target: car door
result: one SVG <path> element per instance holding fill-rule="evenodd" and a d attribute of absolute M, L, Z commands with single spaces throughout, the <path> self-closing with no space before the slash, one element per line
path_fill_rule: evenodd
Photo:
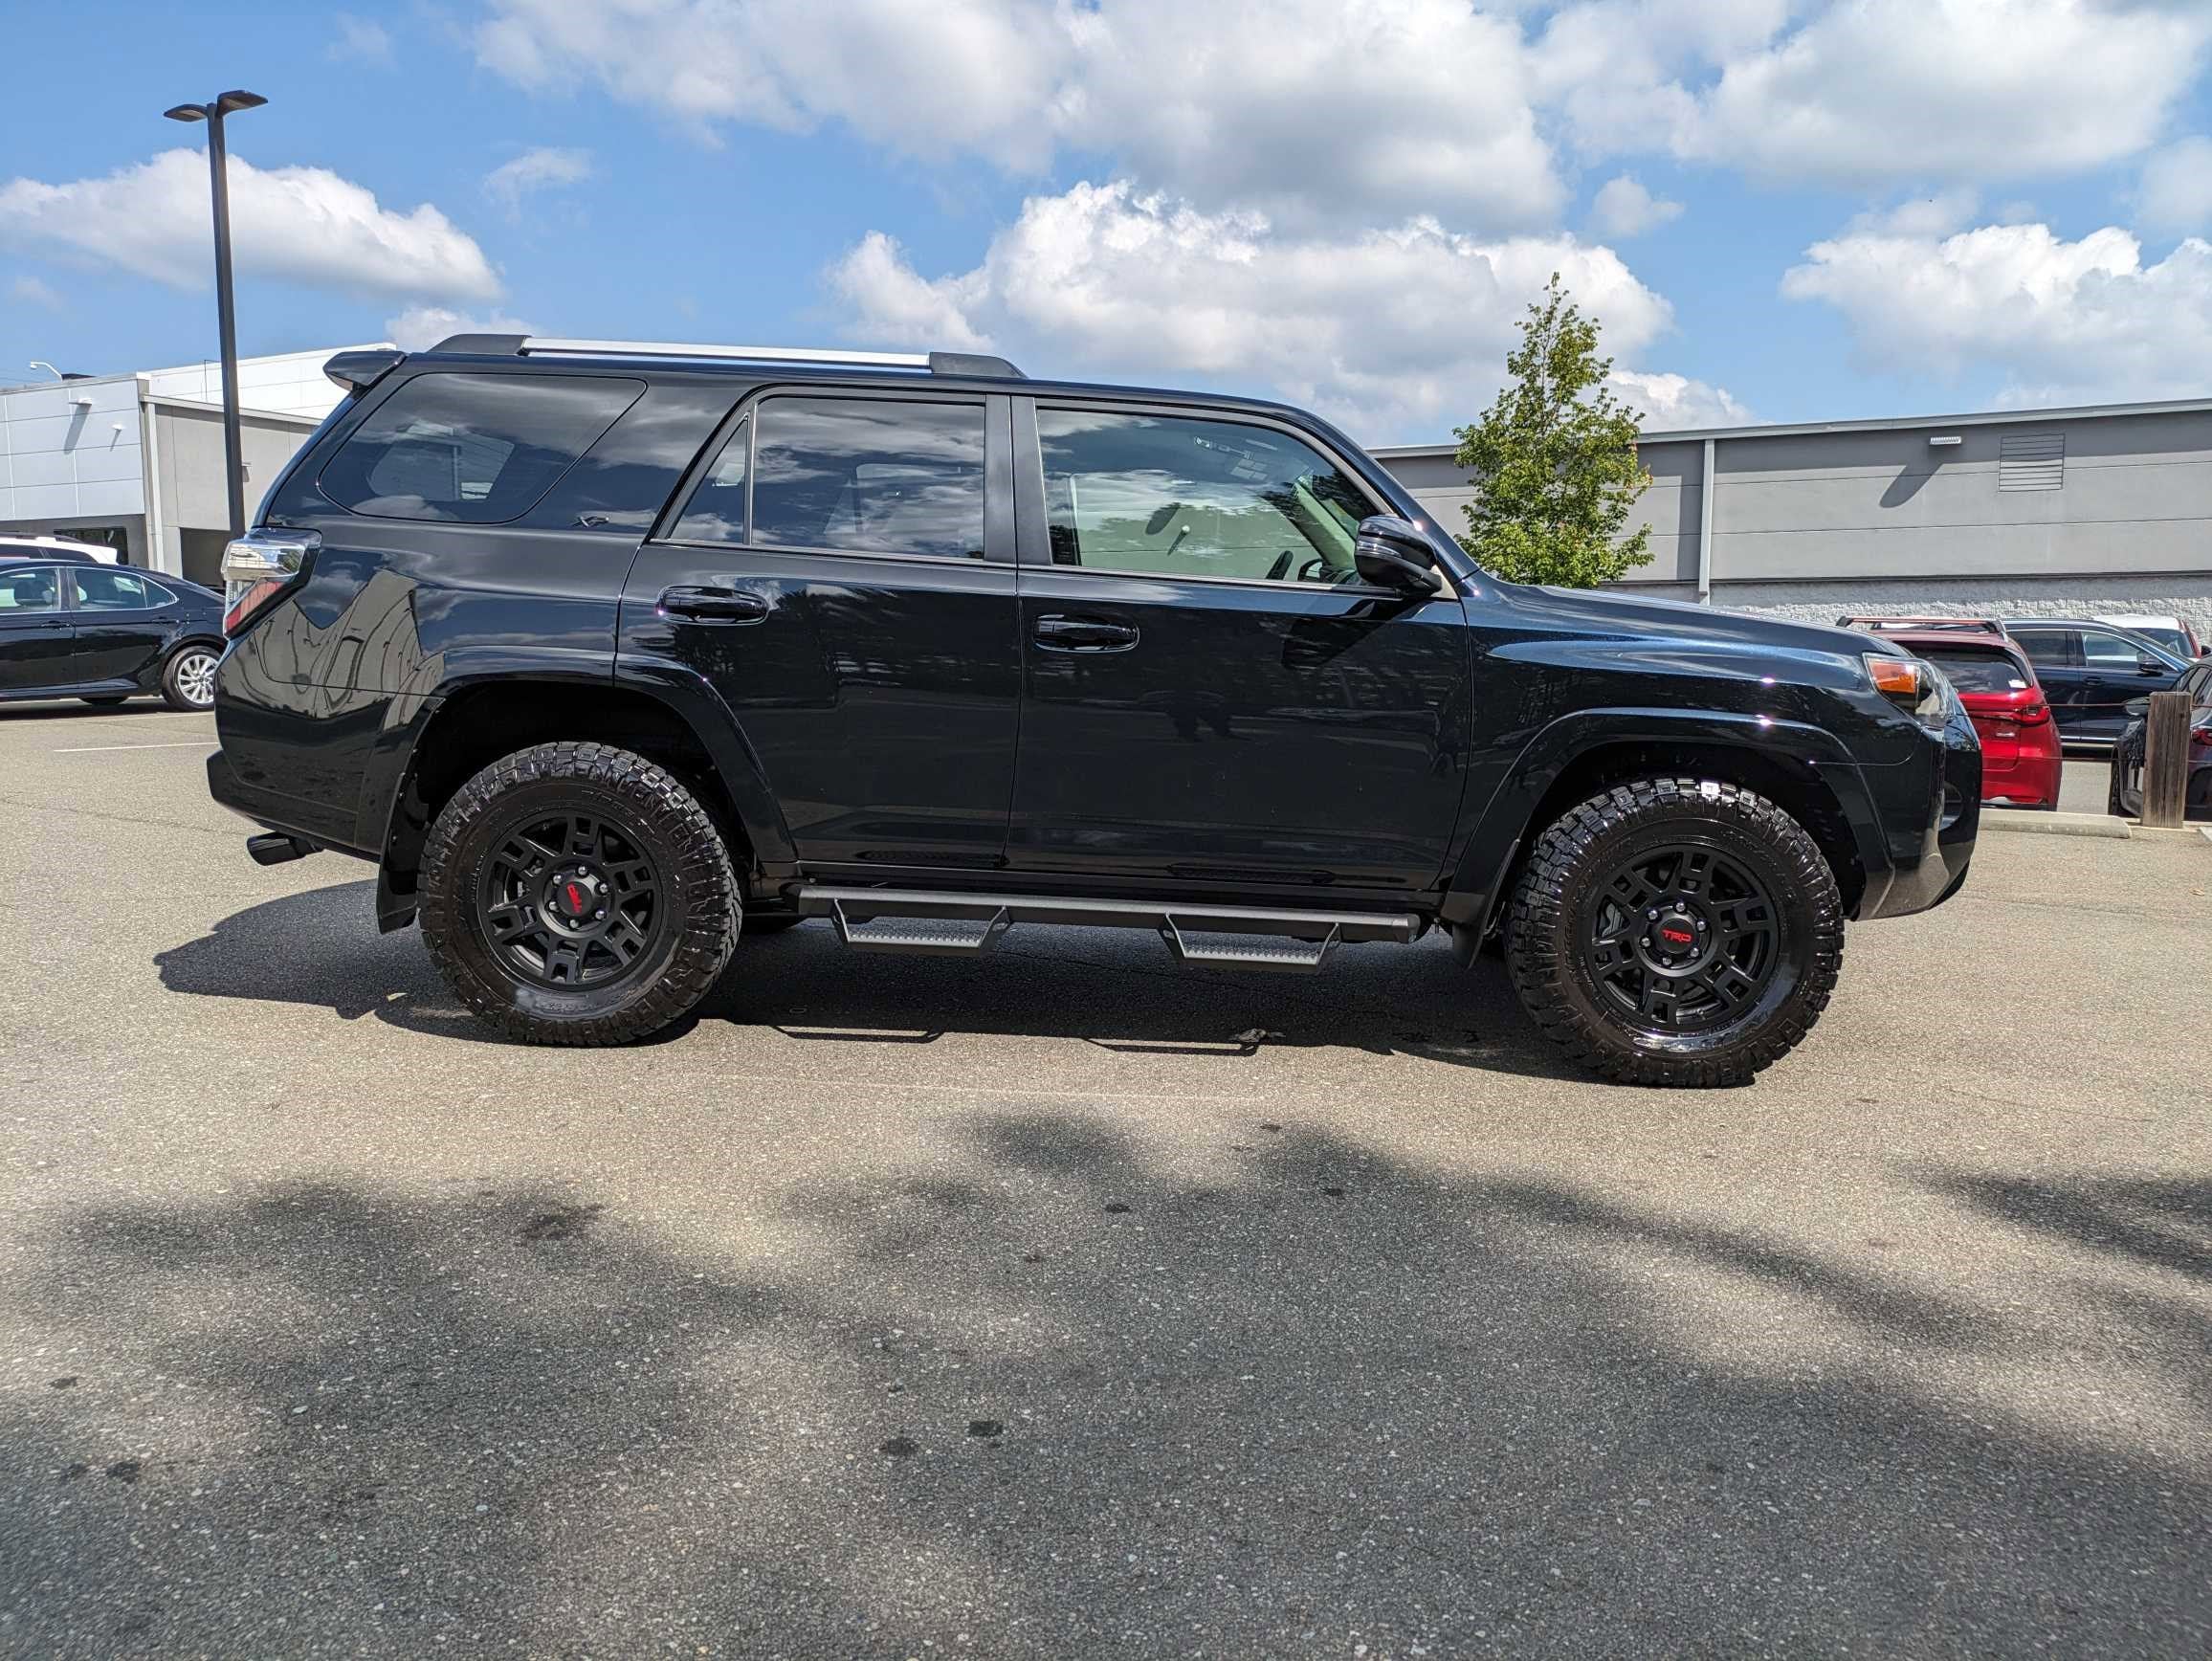
<path fill-rule="evenodd" d="M 2083 669 L 2077 630 L 2054 626 L 2019 626 L 2007 631 L 2031 662 L 2064 741 L 2072 741 L 2095 737 L 2085 724 L 2088 719 L 2086 673 Z"/>
<path fill-rule="evenodd" d="M 174 625 L 174 598 L 139 572 L 101 565 L 72 567 L 67 574 L 72 591 L 70 615 L 74 632 L 72 675 L 78 684 L 135 681 L 157 661 Z"/>
<path fill-rule="evenodd" d="M 625 587 L 619 653 L 626 667 L 658 660 L 704 677 L 733 714 L 782 811 L 799 859 L 808 870 L 995 869 L 1003 864 L 1019 702 L 1008 416 L 1006 398 L 978 393 L 791 388 L 768 389 L 739 410 L 663 536 L 643 545 Z"/>
<path fill-rule="evenodd" d="M 1360 579 L 1352 560 L 1354 526 L 1386 506 L 1311 435 L 1269 419 L 1132 405 L 1015 400 L 1017 479 L 1022 489 L 1022 728 L 1007 853 L 1013 866 L 1032 873 L 1159 878 L 1247 891 L 1258 885 L 1411 891 L 1437 880 L 1460 798 L 1470 647 L 1459 600 L 1374 587 Z"/>
<path fill-rule="evenodd" d="M 2128 636 L 2112 631 L 2084 627 L 2077 634 L 2082 658 L 2080 734 L 2101 741 L 2116 741 L 2128 723 L 2126 702 L 2172 687 L 2179 674 Z"/>
<path fill-rule="evenodd" d="M 67 691 L 72 685 L 73 629 L 65 606 L 60 566 L 18 565 L 0 565 L 0 696 L 19 696 L 47 690 Z"/>

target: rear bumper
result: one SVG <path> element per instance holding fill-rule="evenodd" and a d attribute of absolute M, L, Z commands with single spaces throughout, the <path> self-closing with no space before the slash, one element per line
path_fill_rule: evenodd
<path fill-rule="evenodd" d="M 1980 749 L 1970 723 L 1960 714 L 1942 734 L 1929 734 L 1924 754 L 1902 763 L 1858 769 L 1872 811 L 1875 847 L 1869 851 L 1866 826 L 1859 831 L 1868 878 L 1857 915 L 1862 919 L 1905 916 L 1933 908 L 1950 897 L 1963 884 L 1977 842 L 1982 785 Z"/>
<path fill-rule="evenodd" d="M 210 794 L 216 803 L 266 830 L 280 832 L 321 848 L 374 860 L 376 852 L 354 846 L 353 825 L 305 800 L 245 785 L 223 749 L 209 755 L 206 764 Z"/>

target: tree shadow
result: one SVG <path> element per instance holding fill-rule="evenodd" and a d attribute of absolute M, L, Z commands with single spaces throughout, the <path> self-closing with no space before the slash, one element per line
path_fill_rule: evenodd
<path fill-rule="evenodd" d="M 1250 1060 L 1264 1046 L 1343 1048 L 1381 1056 L 1405 1054 L 1496 1074 L 1550 1078 L 1584 1076 L 1556 1058 L 1526 1019 L 1493 961 L 1460 970 L 1441 934 L 1411 947 L 1371 943 L 1338 948 L 1315 976 L 1227 972 L 1176 966 L 1150 934 L 1136 930 L 1029 928 L 974 961 L 849 952 L 824 925 L 744 939 L 720 982 L 695 1014 L 647 1042 L 675 1043 L 704 1021 L 771 1028 L 805 1043 L 928 1044 L 949 1031 L 1071 1039 L 1123 1052 Z M 329 1008 L 347 1021 L 368 1015 L 409 1030 L 488 1044 L 507 1041 L 471 1016 L 444 987 L 413 931 L 378 937 L 371 922 L 372 883 L 334 885 L 269 900 L 223 919 L 210 933 L 155 957 L 164 986 L 192 995 L 278 1001 Z"/>
<path fill-rule="evenodd" d="M 1440 1177 L 1349 1139 L 1257 1127 L 1202 1170 L 1163 1165 L 1120 1126 L 1086 1116 L 1014 1112 L 979 1117 L 924 1173 L 822 1178 L 732 1202 L 768 1208 L 762 1231 L 630 1215 L 623 1194 L 447 1183 L 435 1193 L 337 1183 L 77 1207 L 33 1227 L 0 1300 L 22 1351 L 55 1373 L 0 1392 L 0 1636 L 22 1654 L 426 1652 L 439 1643 L 555 1654 L 904 1655 L 1567 1653 L 2202 1654 L 2212 1625 L 2203 1456 L 2161 1458 L 2095 1427 L 2039 1427 L 1932 1397 L 1909 1362 L 2016 1362 L 2024 1346 L 2011 1311 L 1767 1237 L 1698 1225 L 1556 1183 Z M 2163 1298 L 2157 1317 L 2205 1341 L 2202 1303 Z"/>

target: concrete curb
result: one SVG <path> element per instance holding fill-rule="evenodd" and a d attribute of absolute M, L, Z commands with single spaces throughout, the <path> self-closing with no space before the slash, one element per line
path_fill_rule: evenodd
<path fill-rule="evenodd" d="M 2107 815 L 1996 808 L 1983 808 L 1980 822 L 1983 830 L 2120 839 L 2128 839 L 2135 829 L 2130 822 Z"/>
<path fill-rule="evenodd" d="M 2111 839 L 2198 840 L 2212 842 L 2212 827 L 2151 828 L 2121 818 L 2098 814 L 2021 810 L 1984 808 L 1979 822 L 1983 830 Z"/>

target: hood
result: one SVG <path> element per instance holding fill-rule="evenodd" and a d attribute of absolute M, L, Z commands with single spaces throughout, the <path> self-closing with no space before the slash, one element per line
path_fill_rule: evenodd
<path fill-rule="evenodd" d="M 1829 653 L 1854 657 L 1881 648 L 1878 639 L 1855 631 L 1652 597 L 1630 596 L 1620 592 L 1545 587 L 1519 587 L 1513 591 L 1527 609 L 1565 626 L 1641 638 L 1656 635 L 1725 645 L 1750 645 L 1793 652 Z"/>

